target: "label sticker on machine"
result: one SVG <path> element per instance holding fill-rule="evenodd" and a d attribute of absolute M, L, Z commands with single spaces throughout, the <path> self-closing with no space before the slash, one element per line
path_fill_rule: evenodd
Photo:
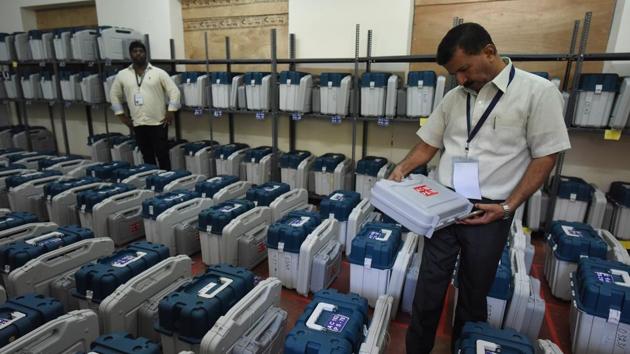
<path fill-rule="evenodd" d="M 343 201 L 344 199 L 344 195 L 340 193 L 335 193 L 334 195 L 330 197 L 330 200 L 335 201 Z"/>
<path fill-rule="evenodd" d="M 238 204 L 230 204 L 232 205 L 227 205 L 221 208 L 220 211 L 224 213 L 228 213 L 238 209 L 240 208 L 240 205 Z"/>
<path fill-rule="evenodd" d="M 597 280 L 603 283 L 611 283 L 609 284 L 615 283 L 614 277 L 612 274 L 601 272 L 595 272 L 595 274 L 597 278 Z"/>
<path fill-rule="evenodd" d="M 290 221 L 289 221 L 288 225 L 294 227 L 301 227 L 307 223 L 310 219 L 310 217 L 305 216 L 301 216 L 303 217 L 293 219 Z"/>
<path fill-rule="evenodd" d="M 415 191 L 427 197 L 431 197 L 439 194 L 439 192 L 435 191 L 425 184 L 421 184 L 413 188 Z"/>
<path fill-rule="evenodd" d="M 562 225 L 562 229 L 564 233 L 568 236 L 575 237 L 583 237 L 583 236 L 582 232 L 575 229 L 575 228 L 570 226 Z"/>
<path fill-rule="evenodd" d="M 114 267 L 122 268 L 135 261 L 145 256 L 147 254 L 144 252 L 136 252 L 135 256 L 131 254 L 130 255 L 126 255 L 114 261 L 111 265 Z"/>
<path fill-rule="evenodd" d="M 25 242 L 30 245 L 37 246 L 45 246 L 50 245 L 54 247 L 62 246 L 62 238 L 64 234 L 57 232 L 52 232 L 47 234 L 26 240 Z"/>
<path fill-rule="evenodd" d="M 27 316 L 23 313 L 15 311 L 10 314 L 11 318 L 0 318 L 0 330 L 1 330 L 9 326 L 13 323 Z"/>
<path fill-rule="evenodd" d="M 392 233 L 392 231 L 387 229 L 382 229 L 379 231 L 370 231 L 368 235 L 368 239 L 372 239 L 385 242 L 389 239 Z"/>
<path fill-rule="evenodd" d="M 331 316 L 331 318 L 326 322 L 325 327 L 326 329 L 332 332 L 338 333 L 342 332 L 349 321 L 350 318 L 344 315 L 339 314 L 335 314 Z"/>

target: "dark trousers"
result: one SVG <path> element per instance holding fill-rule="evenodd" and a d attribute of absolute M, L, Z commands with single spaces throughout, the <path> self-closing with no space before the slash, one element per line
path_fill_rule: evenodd
<path fill-rule="evenodd" d="M 145 163 L 149 164 L 158 165 L 155 160 L 159 161 L 159 168 L 166 170 L 170 170 L 171 168 L 168 143 L 168 126 L 160 125 L 152 126 L 144 125 L 134 127 L 135 138 L 138 146 L 142 154 Z"/>
<path fill-rule="evenodd" d="M 406 350 L 408 354 L 430 353 L 434 345 L 436 332 L 445 300 L 445 296 L 453 273 L 458 254 L 460 255 L 458 275 L 459 292 L 452 338 L 452 345 L 457 340 L 466 321 L 487 321 L 487 304 L 486 297 L 490 290 L 495 278 L 496 270 L 508 237 L 511 220 L 500 220 L 486 225 L 472 226 L 456 224 L 435 232 L 431 239 L 425 239 L 420 272 L 413 305 L 411 322 L 406 335 Z"/>

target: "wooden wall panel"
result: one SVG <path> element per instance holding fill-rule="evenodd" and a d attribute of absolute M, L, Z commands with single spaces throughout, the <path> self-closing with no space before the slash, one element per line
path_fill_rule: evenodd
<path fill-rule="evenodd" d="M 615 0 L 523 0 L 471 2 L 439 0 L 417 0 L 416 4 L 430 1 L 438 4 L 415 6 L 414 24 L 412 40 L 412 54 L 434 54 L 441 39 L 451 27 L 453 17 L 458 16 L 468 22 L 477 22 L 484 26 L 490 33 L 500 53 L 551 53 L 568 52 L 573 24 L 576 19 L 582 20 L 586 11 L 593 11 L 587 52 L 605 52 L 615 5 Z M 561 63 L 549 62 L 533 62 L 529 63 L 517 63 L 518 67 L 531 71 L 548 71 L 553 77 L 563 77 L 565 65 Z M 412 64 L 412 70 L 434 70 L 444 73 L 443 68 L 430 64 Z M 597 61 L 584 64 L 584 72 L 600 72 L 602 64 Z"/>
<path fill-rule="evenodd" d="M 277 53 L 280 58 L 287 57 L 288 49 L 288 0 L 182 0 L 182 12 L 184 24 L 184 38 L 187 58 L 200 59 L 205 58 L 204 33 L 208 32 L 209 54 L 210 58 L 225 58 L 225 37 L 229 35 L 231 42 L 231 58 L 270 58 L 270 30 L 276 27 L 277 37 Z M 233 67 L 234 71 L 262 70 L 269 71 L 269 65 L 242 65 Z M 206 70 L 198 65 L 197 69 Z M 210 70 L 222 70 L 214 67 Z M 190 65 L 188 69 L 195 69 Z"/>
<path fill-rule="evenodd" d="M 83 26 L 97 26 L 98 23 L 97 18 L 96 8 L 94 4 L 90 5 L 81 5 L 50 9 L 40 9 L 35 11 L 38 29 L 48 29 L 64 27 Z"/>

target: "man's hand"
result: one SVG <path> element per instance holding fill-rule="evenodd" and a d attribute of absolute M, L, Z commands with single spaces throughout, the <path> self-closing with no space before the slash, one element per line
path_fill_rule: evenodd
<path fill-rule="evenodd" d="M 174 119 L 174 112 L 168 111 L 167 111 L 163 120 L 162 119 L 162 123 L 165 125 L 171 125 Z"/>
<path fill-rule="evenodd" d="M 488 224 L 495 221 L 503 219 L 504 215 L 503 207 L 499 204 L 475 204 L 475 208 L 485 211 L 481 214 L 460 221 L 457 223 L 468 225 L 479 225 Z"/>
<path fill-rule="evenodd" d="M 398 182 L 401 182 L 405 175 L 403 172 L 401 165 L 399 163 L 391 173 L 388 178 L 390 180 Z"/>
<path fill-rule="evenodd" d="M 128 127 L 131 128 L 133 128 L 133 123 L 131 119 L 125 114 L 120 114 L 122 115 L 118 115 L 119 120 Z"/>

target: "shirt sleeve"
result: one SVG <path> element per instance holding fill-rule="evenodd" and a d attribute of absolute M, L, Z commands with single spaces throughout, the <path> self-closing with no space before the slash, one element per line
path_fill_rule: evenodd
<path fill-rule="evenodd" d="M 110 94 L 111 106 L 113 111 L 115 115 L 119 115 L 124 113 L 124 109 L 122 104 L 124 92 L 121 80 L 120 75 L 116 75 L 114 81 L 110 90 Z"/>
<path fill-rule="evenodd" d="M 180 97 L 180 91 L 179 89 L 171 77 L 164 71 L 162 71 L 160 76 L 162 85 L 169 98 L 168 107 L 168 111 L 174 112 L 181 108 Z"/>
<path fill-rule="evenodd" d="M 532 158 L 537 158 L 549 155 L 570 149 L 571 147 L 567 129 L 564 119 L 563 108 L 564 104 L 562 95 L 558 89 L 550 83 L 540 90 L 537 100 L 534 100 L 532 109 L 527 122 L 527 132 L 526 137 L 528 145 Z"/>
<path fill-rule="evenodd" d="M 441 149 L 444 147 L 443 142 L 443 137 L 446 125 L 446 115 L 444 111 L 444 104 L 446 100 L 446 96 L 431 114 L 427 120 L 427 123 L 418 130 L 416 134 L 426 143 L 434 148 Z"/>

